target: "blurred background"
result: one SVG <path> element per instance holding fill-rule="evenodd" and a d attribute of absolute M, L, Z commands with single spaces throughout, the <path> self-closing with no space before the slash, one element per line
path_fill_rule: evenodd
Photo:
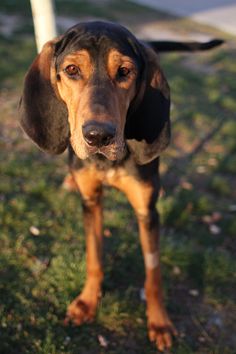
<path fill-rule="evenodd" d="M 236 197 L 236 59 L 235 28 L 231 21 L 235 16 L 235 2 L 231 1 L 211 1 L 211 6 L 200 1 L 191 8 L 189 2 L 165 1 L 148 1 L 108 0 L 55 0 L 55 7 L 58 32 L 62 33 L 69 27 L 82 20 L 104 19 L 126 25 L 138 38 L 155 39 L 198 40 L 204 41 L 214 37 L 222 38 L 227 41 L 222 47 L 208 52 L 191 54 L 164 54 L 160 56 L 160 61 L 171 88 L 172 98 L 172 143 L 161 159 L 162 188 L 158 206 L 162 223 L 161 259 L 166 301 L 169 313 L 180 334 L 172 352 L 184 354 L 199 353 L 234 354 L 236 346 Z M 143 291 L 144 271 L 135 217 L 125 197 L 117 191 L 106 189 L 104 195 L 105 223 L 104 227 L 105 245 L 104 257 L 105 275 L 103 294 L 96 321 L 92 324 L 77 328 L 63 327 L 63 320 L 67 306 L 82 288 L 85 275 L 85 245 L 82 226 L 80 196 L 63 190 L 61 184 L 67 172 L 67 154 L 51 157 L 39 151 L 24 135 L 19 127 L 17 110 L 22 88 L 23 78 L 36 53 L 30 1 L 1 0 L 0 11 L 0 188 L 0 354 L 42 354 L 137 353 L 142 354 L 157 352 L 147 339 Z"/>

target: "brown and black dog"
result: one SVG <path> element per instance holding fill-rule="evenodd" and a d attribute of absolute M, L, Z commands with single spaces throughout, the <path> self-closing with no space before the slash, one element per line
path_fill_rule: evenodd
<path fill-rule="evenodd" d="M 94 318 L 100 295 L 103 277 L 102 258 L 102 211 L 101 202 L 103 185 L 110 185 L 124 192 L 135 211 L 137 217 L 146 273 L 145 287 L 147 304 L 147 320 L 150 340 L 156 342 L 158 350 L 164 350 L 172 345 L 172 336 L 176 335 L 176 331 L 166 312 L 162 292 L 159 256 L 159 238 L 158 215 L 156 209 L 159 187 L 158 167 L 160 154 L 168 145 L 170 138 L 170 122 L 169 118 L 170 102 L 169 86 L 159 65 L 157 51 L 185 50 L 189 51 L 208 49 L 222 43 L 216 40 L 205 44 L 193 43 L 157 42 L 140 42 L 126 29 L 120 25 L 102 22 L 79 23 L 63 35 L 45 44 L 41 52 L 35 59 L 26 76 L 23 94 L 20 105 L 21 125 L 33 141 L 43 150 L 50 153 L 60 154 L 69 146 L 70 156 L 70 169 L 71 175 L 82 197 L 87 250 L 87 279 L 81 294 L 69 305 L 66 320 L 79 325 Z"/>

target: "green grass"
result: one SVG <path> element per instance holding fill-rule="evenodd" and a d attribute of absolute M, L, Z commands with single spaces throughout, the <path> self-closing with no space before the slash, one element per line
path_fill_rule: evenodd
<path fill-rule="evenodd" d="M 24 138 L 17 121 L 17 107 L 24 75 L 35 53 L 28 2 L 1 1 L 0 11 L 23 14 L 26 19 L 13 35 L 8 38 L 0 36 L 0 100 L 1 104 L 0 131 L 0 245 L 1 249 L 0 260 L 0 354 L 57 354 L 122 353 L 149 354 L 157 352 L 147 339 L 145 316 L 145 304 L 140 300 L 139 291 L 143 286 L 144 274 L 142 257 L 133 213 L 124 196 L 115 190 L 105 190 L 105 228 L 110 231 L 111 237 L 106 237 L 104 254 L 105 274 L 103 294 L 95 323 L 77 328 L 63 326 L 63 321 L 67 306 L 82 288 L 85 277 L 85 244 L 82 225 L 80 197 L 75 193 L 69 193 L 61 189 L 61 183 L 67 171 L 66 156 L 50 157 L 42 153 L 29 141 Z M 235 200 L 236 142 L 235 105 L 236 79 L 236 53 L 230 42 L 227 46 L 204 54 L 184 55 L 169 54 L 161 57 L 161 62 L 171 87 L 174 105 L 172 111 L 172 144 L 163 156 L 161 165 L 163 192 L 158 204 L 162 224 L 161 257 L 166 303 L 170 314 L 180 333 L 172 352 L 176 354 L 235 354 L 236 308 L 235 302 L 236 286 L 236 263 L 235 259 L 236 243 Z M 58 13 L 74 14 L 77 8 L 80 15 L 98 16 L 122 22 L 134 28 L 143 23 L 144 13 L 146 24 L 156 18 L 163 21 L 163 28 L 169 28 L 168 16 L 125 2 L 115 1 L 111 4 L 69 1 L 56 1 Z M 191 24 L 176 19 L 176 28 L 181 25 L 181 30 L 190 28 Z M 98 335 L 104 336 L 108 342 L 108 348 L 102 348 L 98 341 Z M 32 225 L 40 231 L 38 236 L 31 234 Z M 218 227 L 218 232 L 214 233 L 211 223 Z M 212 74 L 206 74 L 206 68 L 211 70 Z"/>

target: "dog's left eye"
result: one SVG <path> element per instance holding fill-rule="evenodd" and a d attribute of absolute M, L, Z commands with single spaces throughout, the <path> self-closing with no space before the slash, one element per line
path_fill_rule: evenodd
<path fill-rule="evenodd" d="M 68 65 L 64 70 L 66 74 L 70 77 L 74 78 L 78 76 L 80 72 L 80 70 L 76 65 L 70 64 L 72 65 Z"/>
<path fill-rule="evenodd" d="M 118 74 L 118 78 L 124 78 L 128 76 L 130 74 L 131 70 L 129 68 L 125 67 L 121 67 L 118 69 L 117 76 Z"/>

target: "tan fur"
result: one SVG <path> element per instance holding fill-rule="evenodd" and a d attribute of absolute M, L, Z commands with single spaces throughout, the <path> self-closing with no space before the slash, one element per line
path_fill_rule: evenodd
<path fill-rule="evenodd" d="M 127 111 L 131 101 L 135 95 L 135 80 L 137 73 L 134 62 L 128 57 L 120 53 L 112 48 L 108 55 L 107 62 L 103 62 L 107 72 L 106 86 L 101 88 L 100 95 L 104 97 L 100 102 L 94 101 L 94 90 L 96 89 L 93 84 L 93 79 L 96 72 L 96 68 L 90 57 L 89 53 L 85 50 L 78 51 L 65 57 L 59 72 L 60 78 L 57 82 L 57 89 L 61 98 L 66 104 L 68 110 L 71 135 L 71 145 L 79 158 L 84 159 L 89 156 L 91 150 L 85 143 L 82 133 L 82 125 L 95 117 L 97 121 L 104 122 L 113 122 L 117 127 L 116 137 L 113 144 L 110 145 L 106 152 L 109 159 L 114 160 L 121 159 L 124 154 L 124 128 Z M 67 66 L 73 64 L 80 68 L 81 75 L 81 79 L 77 80 L 72 80 L 65 74 L 64 70 Z M 125 66 L 132 71 L 127 81 L 116 83 L 116 77 L 117 71 L 120 66 Z"/>

